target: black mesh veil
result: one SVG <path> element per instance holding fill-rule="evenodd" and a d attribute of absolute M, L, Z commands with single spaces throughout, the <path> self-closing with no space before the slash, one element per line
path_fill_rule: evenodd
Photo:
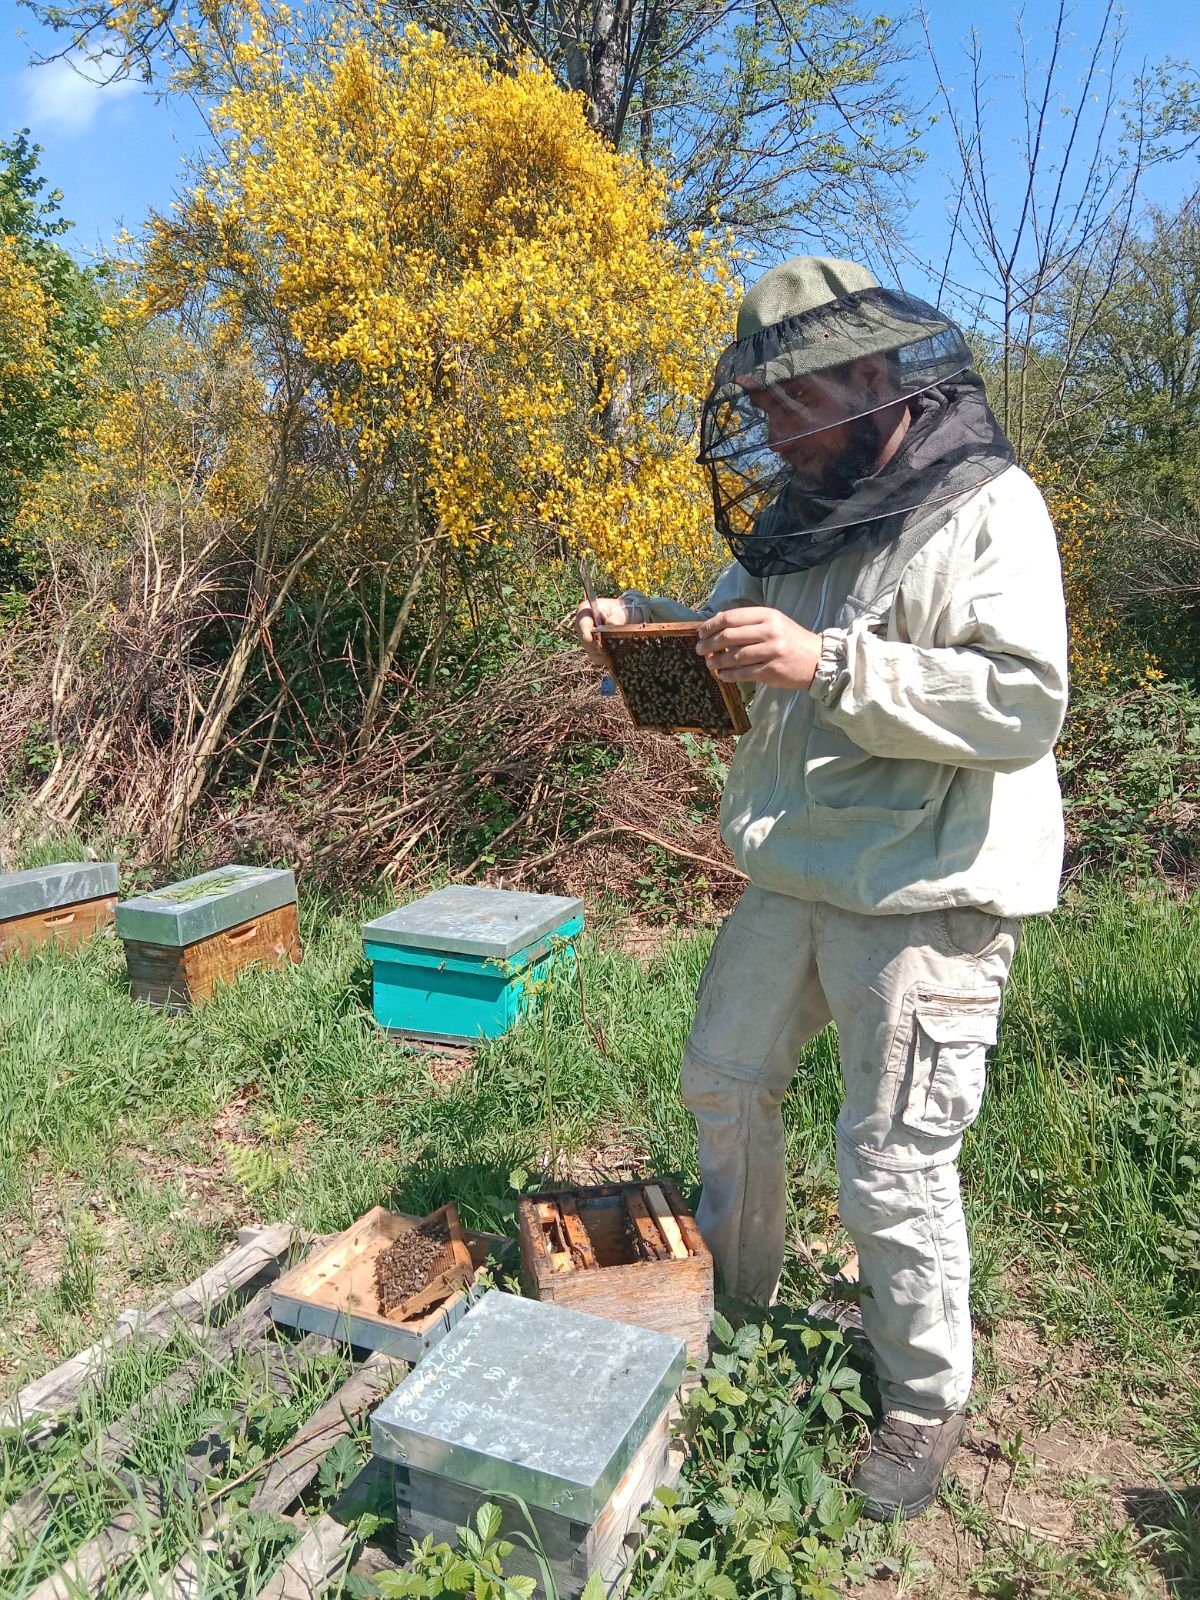
<path fill-rule="evenodd" d="M 758 577 L 820 565 L 850 545 L 889 533 L 877 524 L 936 501 L 966 495 L 1012 462 L 1012 450 L 987 407 L 966 343 L 957 327 L 929 304 L 890 290 L 871 287 L 764 327 L 731 345 L 720 358 L 702 415 L 700 460 L 709 471 L 717 528 L 743 566 Z M 876 467 L 882 439 L 895 430 L 903 402 L 909 426 L 895 455 L 882 470 Z"/>

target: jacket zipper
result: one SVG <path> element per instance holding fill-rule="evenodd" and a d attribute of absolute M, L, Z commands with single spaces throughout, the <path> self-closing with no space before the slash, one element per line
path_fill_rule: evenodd
<path fill-rule="evenodd" d="M 803 691 L 797 690 L 791 695 L 781 719 L 777 741 L 776 775 L 772 790 L 766 802 L 753 820 L 757 823 L 770 810 L 782 781 L 782 757 L 784 738 L 788 721 Z M 820 595 L 817 614 L 810 631 L 818 633 L 822 624 L 832 570 L 832 563 L 826 569 Z"/>

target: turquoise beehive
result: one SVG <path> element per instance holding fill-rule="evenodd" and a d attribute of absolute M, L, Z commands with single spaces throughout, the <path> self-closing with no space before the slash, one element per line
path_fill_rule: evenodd
<path fill-rule="evenodd" d="M 510 1029 L 530 1004 L 530 985 L 545 973 L 556 953 L 564 951 L 573 960 L 572 941 L 583 928 L 583 903 L 574 898 L 457 885 L 431 894 L 363 926 L 364 949 L 373 969 L 373 1003 L 376 1020 L 389 1032 L 457 1044 L 498 1037 Z"/>

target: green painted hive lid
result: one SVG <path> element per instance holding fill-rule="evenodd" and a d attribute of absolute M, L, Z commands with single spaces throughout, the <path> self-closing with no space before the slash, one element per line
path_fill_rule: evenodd
<path fill-rule="evenodd" d="M 124 940 L 176 947 L 186 946 L 296 901 L 295 879 L 291 869 L 270 869 L 232 864 L 122 902 L 115 910 L 116 932 Z"/>
<path fill-rule="evenodd" d="M 112 895 L 118 893 L 118 868 L 115 862 L 84 862 L 61 863 L 0 875 L 0 920 L 22 917 L 63 906 Z"/>
<path fill-rule="evenodd" d="M 582 924 L 583 902 L 576 898 L 461 885 L 444 889 L 412 902 L 367 924 L 362 929 L 364 941 L 416 949 L 504 960 L 569 923 L 576 923 L 568 932 L 575 933 Z"/>

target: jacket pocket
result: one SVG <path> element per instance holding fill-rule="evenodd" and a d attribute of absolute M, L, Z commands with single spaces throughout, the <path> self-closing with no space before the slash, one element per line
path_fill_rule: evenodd
<path fill-rule="evenodd" d="M 906 1075 L 900 1087 L 899 1120 L 908 1131 L 932 1138 L 955 1138 L 974 1122 L 980 1110 L 986 1079 L 986 1051 L 996 1043 L 1000 1002 L 999 990 L 988 993 L 920 990 L 914 996 Z"/>

